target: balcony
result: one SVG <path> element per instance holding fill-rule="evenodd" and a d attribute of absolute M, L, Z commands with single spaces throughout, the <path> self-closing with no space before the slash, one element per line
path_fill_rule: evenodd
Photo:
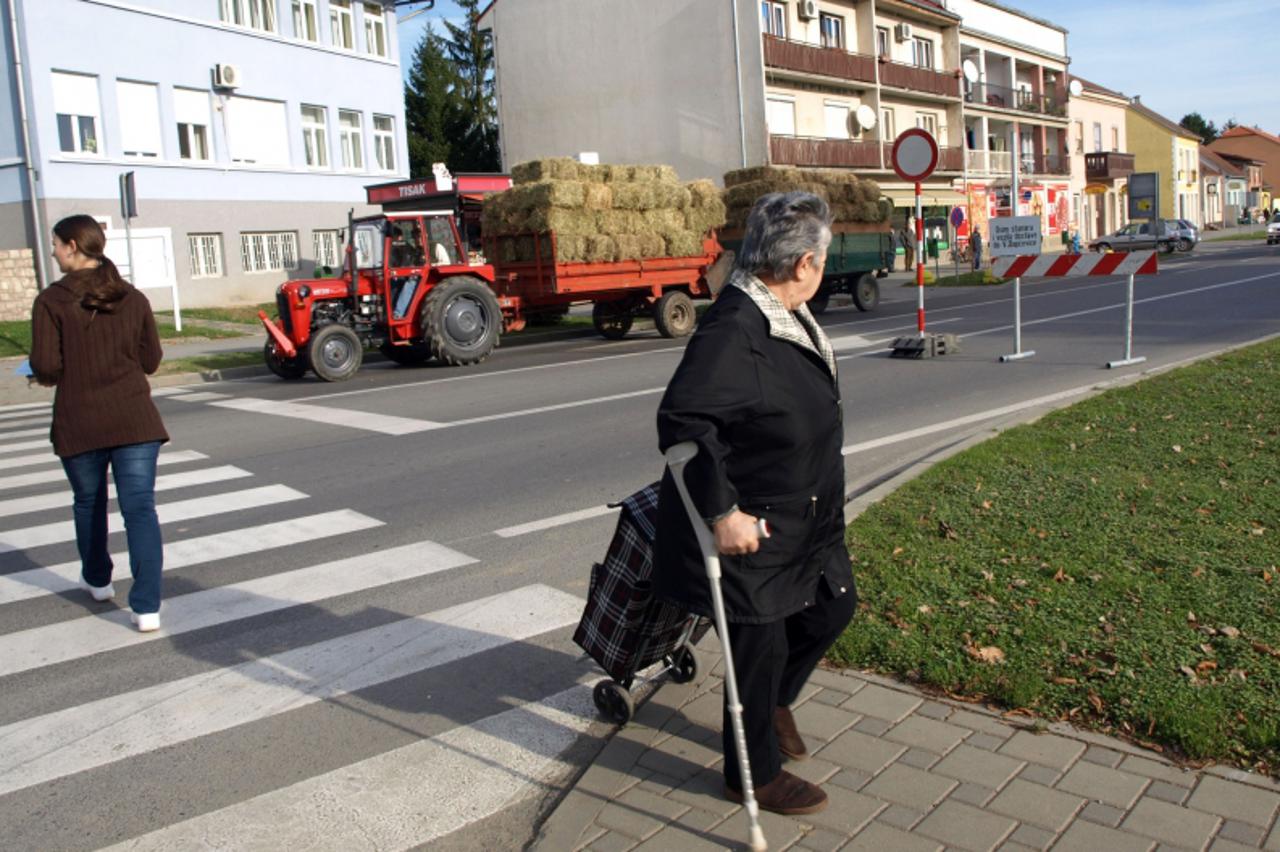
<path fill-rule="evenodd" d="M 939 161 L 934 172 L 960 172 L 964 169 L 965 155 L 965 150 L 959 147 L 943 147 L 939 146 Z M 892 142 L 884 142 L 883 146 L 884 168 L 892 171 Z"/>
<path fill-rule="evenodd" d="M 873 57 L 853 53 L 840 49 L 822 47 L 804 42 L 792 41 L 769 35 L 763 35 L 764 61 L 767 67 L 818 75 L 846 80 L 852 80 L 875 84 L 875 61 Z"/>
<path fill-rule="evenodd" d="M 770 135 L 770 158 L 772 164 L 814 167 L 840 167 L 880 169 L 879 143 L 840 139 Z"/>
<path fill-rule="evenodd" d="M 949 98 L 959 97 L 959 85 L 955 75 L 937 71 L 931 69 L 888 60 L 884 57 L 880 57 L 880 81 L 882 85 Z"/>
<path fill-rule="evenodd" d="M 1005 151 L 981 150 L 966 150 L 967 169 L 971 173 L 978 174 L 1009 175 L 1012 168 L 1012 160 L 1009 152 Z"/>
<path fill-rule="evenodd" d="M 1049 95 L 1038 95 L 1028 89 L 1015 89 L 988 83 L 974 83 L 968 85 L 963 97 L 967 103 L 1021 111 L 1061 118 L 1065 118 L 1067 114 L 1067 103 Z"/>
<path fill-rule="evenodd" d="M 1035 153 L 1024 152 L 1020 157 L 1019 168 L 1021 173 L 1058 176 L 1069 176 L 1070 172 L 1069 158 L 1060 154 L 1035 152 Z"/>
<path fill-rule="evenodd" d="M 1135 169 L 1134 154 L 1112 152 L 1085 153 L 1085 165 L 1086 179 L 1090 181 L 1105 180 L 1113 180 L 1127 177 L 1133 173 Z"/>

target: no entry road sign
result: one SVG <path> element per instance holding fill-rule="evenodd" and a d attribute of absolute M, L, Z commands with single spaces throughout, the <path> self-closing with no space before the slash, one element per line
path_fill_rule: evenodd
<path fill-rule="evenodd" d="M 892 150 L 892 166 L 899 177 L 908 182 L 919 182 L 930 176 L 938 165 L 939 151 L 936 141 L 928 132 L 920 128 L 911 128 L 900 134 L 894 142 Z"/>

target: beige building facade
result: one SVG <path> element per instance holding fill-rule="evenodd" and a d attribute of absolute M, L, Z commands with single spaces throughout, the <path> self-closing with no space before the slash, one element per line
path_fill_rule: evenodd
<path fill-rule="evenodd" d="M 1127 223 L 1127 180 L 1134 170 L 1134 156 L 1127 152 L 1126 111 L 1128 100 L 1124 95 L 1075 76 L 1080 94 L 1069 99 L 1070 134 L 1069 132 L 1072 212 L 1070 219 L 1072 229 L 1078 232 L 1082 244 L 1115 231 Z"/>

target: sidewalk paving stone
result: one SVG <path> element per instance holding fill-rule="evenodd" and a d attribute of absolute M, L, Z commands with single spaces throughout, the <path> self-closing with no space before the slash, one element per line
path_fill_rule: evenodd
<path fill-rule="evenodd" d="M 1142 776 L 1130 774 L 1093 763 L 1082 761 L 1071 768 L 1055 787 L 1059 790 L 1078 794 L 1094 801 L 1114 806 L 1123 810 L 1130 808 L 1149 784 L 1151 780 Z"/>
<path fill-rule="evenodd" d="M 1230 841 L 1248 845 L 1255 849 L 1260 848 L 1267 829 L 1258 827 L 1249 823 L 1228 819 L 1219 829 L 1217 837 Z"/>
<path fill-rule="evenodd" d="M 1060 833 L 1068 825 L 1085 803 L 1082 798 L 1019 779 L 1013 779 L 999 795 L 988 804 L 987 809 Z"/>
<path fill-rule="evenodd" d="M 924 702 L 921 698 L 876 685 L 868 684 L 854 694 L 842 706 L 846 709 L 893 723 L 900 722 Z"/>
<path fill-rule="evenodd" d="M 1123 753 L 1103 747 L 1090 745 L 1082 756 L 1080 760 L 1115 769 L 1125 757 Z"/>
<path fill-rule="evenodd" d="M 955 709 L 951 706 L 937 701 L 926 700 L 915 712 L 920 715 L 931 719 L 940 720 L 946 720 L 952 715 Z"/>
<path fill-rule="evenodd" d="M 895 804 L 888 807 L 878 816 L 878 820 L 886 824 L 905 831 L 909 830 L 923 820 L 926 814 L 920 811 L 904 806 Z"/>
<path fill-rule="evenodd" d="M 1197 779 L 1196 774 L 1166 763 L 1140 756 L 1128 755 L 1122 762 L 1118 768 L 1123 771 L 1143 775 L 1166 783 L 1188 788 L 1193 787 Z"/>
<path fill-rule="evenodd" d="M 801 762 L 790 761 L 785 764 L 785 770 L 807 781 L 817 784 L 822 784 L 843 770 L 840 765 L 817 758 L 812 758 Z"/>
<path fill-rule="evenodd" d="M 1191 808 L 1217 814 L 1265 828 L 1270 826 L 1280 802 L 1280 795 L 1210 776 L 1202 778 L 1186 804 Z"/>
<path fill-rule="evenodd" d="M 740 806 L 726 799 L 724 792 L 724 781 L 721 772 L 713 770 L 704 770 L 691 778 L 679 787 L 670 792 L 669 797 L 698 809 L 715 813 L 723 817 L 737 810 Z"/>
<path fill-rule="evenodd" d="M 988 751 L 995 751 L 1006 742 L 1006 739 L 985 733 L 975 733 L 966 740 L 966 744 Z"/>
<path fill-rule="evenodd" d="M 992 715 L 976 712 L 969 710 L 962 709 L 955 711 L 947 720 L 952 724 L 996 737 L 1002 740 L 1006 740 L 1014 734 L 1016 729 Z"/>
<path fill-rule="evenodd" d="M 607 831 L 592 842 L 587 848 L 593 852 L 625 852 L 636 847 L 637 843 L 633 838 L 617 832 Z"/>
<path fill-rule="evenodd" d="M 904 754 L 899 757 L 899 762 L 917 769 L 928 769 L 940 760 L 940 756 L 933 752 L 915 748 L 909 748 Z"/>
<path fill-rule="evenodd" d="M 838 691 L 834 689 L 826 688 L 822 688 L 811 700 L 834 707 L 838 707 L 851 697 L 852 692 Z"/>
<path fill-rule="evenodd" d="M 915 834 L 910 834 L 879 822 L 874 822 L 855 836 L 849 844 L 843 847 L 842 852 L 886 852 L 891 849 L 895 852 L 940 852 L 943 848 L 942 844 Z"/>
<path fill-rule="evenodd" d="M 817 852 L 835 852 L 843 847 L 849 840 L 848 835 L 820 828 L 815 828 L 805 835 L 801 842 L 792 848 Z"/>
<path fill-rule="evenodd" d="M 1134 807 L 1120 829 L 1146 836 L 1178 846 L 1202 849 L 1219 826 L 1221 819 L 1216 816 L 1145 797 Z"/>
<path fill-rule="evenodd" d="M 927 750 L 942 755 L 950 751 L 960 743 L 969 732 L 953 725 L 916 715 L 911 715 L 884 734 L 886 739 L 904 743 L 914 748 Z"/>
<path fill-rule="evenodd" d="M 802 817 L 805 822 L 834 831 L 841 832 L 847 837 L 855 834 L 888 806 L 883 802 L 862 794 L 850 791 L 836 785 L 826 789 L 830 800 L 827 808 L 820 812 Z"/>
<path fill-rule="evenodd" d="M 1279 820 L 1273 829 L 1267 841 L 1264 845 L 1264 849 L 1268 852 L 1280 852 L 1280 821 Z"/>
<path fill-rule="evenodd" d="M 936 773 L 996 790 L 1002 787 L 1020 771 L 1026 764 L 1021 760 L 972 747 L 966 743 L 960 745 L 932 768 Z"/>
<path fill-rule="evenodd" d="M 986 852 L 993 849 L 1014 831 L 1017 823 L 1013 820 L 961 803 L 948 801 L 937 808 L 917 826 L 916 833 L 942 841 L 948 846 L 978 852 Z"/>
<path fill-rule="evenodd" d="M 985 807 L 997 794 L 997 790 L 972 783 L 962 782 L 960 786 L 950 793 L 949 799 L 957 801 L 977 807 Z"/>
<path fill-rule="evenodd" d="M 926 812 L 948 795 L 959 783 L 896 762 L 881 773 L 860 792 L 864 794 Z"/>
<path fill-rule="evenodd" d="M 1080 813 L 1080 818 L 1097 824 L 1115 828 L 1124 820 L 1125 811 L 1115 807 L 1097 802 L 1089 802 Z"/>
<path fill-rule="evenodd" d="M 889 742 L 855 731 L 846 731 L 813 755 L 844 766 L 865 771 L 873 775 L 891 763 L 906 750 L 905 746 Z"/>
<path fill-rule="evenodd" d="M 1258 846 L 1255 844 L 1243 844 L 1226 839 L 1218 838 L 1213 841 L 1207 852 L 1257 852 Z"/>
<path fill-rule="evenodd" d="M 1183 804 L 1190 795 L 1190 788 L 1176 785 L 1161 781 L 1153 781 L 1145 792 L 1146 796 L 1179 805 Z"/>
<path fill-rule="evenodd" d="M 1086 748 L 1083 744 L 1058 735 L 1048 734 L 1037 735 L 1024 731 L 1019 731 L 998 750 L 1003 754 L 1064 771 L 1076 761 Z"/>
<path fill-rule="evenodd" d="M 829 783 L 835 784 L 851 790 L 857 791 L 870 782 L 873 774 L 857 769 L 845 769 L 829 780 Z"/>
<path fill-rule="evenodd" d="M 1063 773 L 1050 767 L 1032 763 L 1026 765 L 1019 774 L 1020 779 L 1048 787 L 1054 786 Z"/>
<path fill-rule="evenodd" d="M 1010 837 L 1011 841 L 1033 849 L 1047 850 L 1057 838 L 1057 834 L 1034 826 L 1024 824 L 1019 826 Z"/>
<path fill-rule="evenodd" d="M 829 741 L 861 720 L 860 714 L 812 700 L 794 710 L 793 714 L 798 728 L 803 735 L 816 737 L 824 742 Z"/>
<path fill-rule="evenodd" d="M 1155 841 L 1147 838 L 1083 821 L 1077 820 L 1063 834 L 1056 845 L 1052 848 L 1054 852 L 1150 852 L 1156 845 Z"/>
<path fill-rule="evenodd" d="M 853 730 L 875 737 L 880 737 L 892 727 L 892 723 L 885 720 L 873 717 L 865 717 L 853 726 Z"/>

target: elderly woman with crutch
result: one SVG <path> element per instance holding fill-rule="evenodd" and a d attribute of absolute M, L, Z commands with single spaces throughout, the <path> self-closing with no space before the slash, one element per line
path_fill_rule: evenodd
<path fill-rule="evenodd" d="M 802 761 L 809 756 L 789 708 L 821 658 L 850 621 L 857 602 L 850 562 L 844 543 L 844 484 L 842 410 L 834 353 L 828 339 L 804 303 L 818 291 L 831 235 L 829 206 L 814 194 L 792 192 L 766 195 L 751 210 L 733 274 L 693 335 L 660 405 L 657 421 L 661 450 L 692 441 L 698 451 L 681 471 L 699 522 L 709 526 L 721 562 L 724 610 L 738 687 L 749 767 L 740 767 L 731 732 L 731 714 L 726 697 L 723 738 L 726 795 L 737 802 L 754 786 L 760 808 L 783 814 L 811 814 L 827 806 L 824 790 L 782 769 L 782 757 Z M 662 483 L 654 558 L 654 592 L 698 614 L 713 615 L 711 586 L 692 522 L 669 471 Z"/>

